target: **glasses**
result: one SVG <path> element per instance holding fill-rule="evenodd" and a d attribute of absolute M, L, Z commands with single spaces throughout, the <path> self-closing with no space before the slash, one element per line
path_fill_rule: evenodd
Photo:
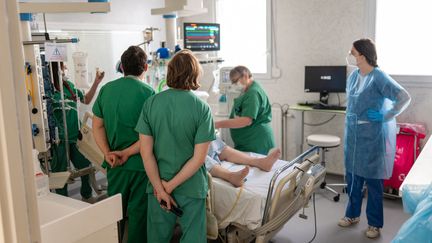
<path fill-rule="evenodd" d="M 233 79 L 231 80 L 233 84 L 234 84 L 238 83 L 241 78 L 241 76 L 235 79 Z"/>
<path fill-rule="evenodd" d="M 353 55 L 351 56 L 357 57 L 361 56 L 361 54 L 355 55 L 354 54 L 351 50 L 349 52 L 348 50 L 348 55 Z"/>

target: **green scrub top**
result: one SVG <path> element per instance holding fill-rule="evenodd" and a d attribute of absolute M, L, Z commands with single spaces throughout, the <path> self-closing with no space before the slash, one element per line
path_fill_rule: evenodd
<path fill-rule="evenodd" d="M 79 132 L 79 124 L 77 108 L 77 101 L 72 100 L 72 95 L 70 91 L 63 85 L 65 103 L 66 113 L 66 119 L 67 127 L 69 142 L 74 144 L 77 140 Z M 56 91 L 53 95 L 52 100 L 53 98 L 53 113 L 56 124 L 58 128 L 59 136 L 60 140 L 65 140 L 63 118 L 61 100 L 61 95 L 59 91 Z M 72 91 L 75 93 L 76 97 L 83 101 L 84 97 L 82 90 L 77 90 L 72 82 L 66 81 L 69 85 Z"/>
<path fill-rule="evenodd" d="M 242 128 L 230 129 L 231 136 L 235 145 L 235 149 L 247 152 L 253 152 L 263 154 L 267 154 L 271 148 L 275 147 L 274 136 L 270 123 L 272 118 L 271 111 L 271 106 L 267 96 L 261 86 L 256 82 L 254 81 L 244 93 L 234 100 L 234 104 L 229 118 L 246 117 L 250 117 L 252 120 L 252 124 Z"/>
<path fill-rule="evenodd" d="M 172 179 L 182 168 L 185 164 L 194 154 L 194 145 L 211 141 L 215 139 L 214 123 L 209 106 L 201 100 L 190 91 L 174 89 L 169 89 L 158 94 L 148 99 L 145 103 L 139 120 L 136 129 L 139 133 L 153 137 L 154 141 L 154 146 L 153 150 L 158 166 L 161 179 L 168 181 Z M 174 195 L 181 195 L 193 198 L 206 198 L 208 188 L 206 171 L 203 160 L 203 164 L 196 173 L 173 191 Z M 151 193 L 154 191 L 150 183 L 146 192 Z"/>
<path fill-rule="evenodd" d="M 144 102 L 151 96 L 155 94 L 154 90 L 148 85 L 132 76 L 127 76 L 113 81 L 106 84 L 102 87 L 94 104 L 92 110 L 95 116 L 103 119 L 108 143 L 111 151 L 122 150 L 132 145 L 139 140 L 139 134 L 134 130 L 142 109 Z M 139 153 L 130 157 L 126 163 L 116 168 L 134 171 L 144 171 L 143 162 Z M 105 160 L 103 165 L 106 169 L 109 165 Z"/>

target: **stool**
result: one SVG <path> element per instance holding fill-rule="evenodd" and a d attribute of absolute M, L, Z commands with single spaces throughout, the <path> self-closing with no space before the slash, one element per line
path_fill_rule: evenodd
<path fill-rule="evenodd" d="M 326 134 L 311 134 L 313 135 L 309 135 L 306 139 L 306 142 L 311 146 L 316 146 L 320 147 L 321 163 L 321 165 L 325 167 L 326 162 L 325 159 L 325 152 L 330 148 L 334 148 L 339 146 L 340 144 L 340 138 L 337 136 L 330 135 Z M 324 182 L 319 186 L 323 189 L 325 189 L 335 194 L 336 196 L 332 199 L 336 202 L 338 202 L 340 198 L 340 194 L 332 188 L 329 186 L 341 186 L 346 187 L 346 184 L 327 184 L 325 179 L 324 177 Z"/>

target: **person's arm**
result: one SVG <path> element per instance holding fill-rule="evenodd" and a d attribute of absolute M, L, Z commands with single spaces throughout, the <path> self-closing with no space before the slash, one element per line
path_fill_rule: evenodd
<path fill-rule="evenodd" d="M 129 157 L 134 155 L 140 153 L 140 142 L 139 140 L 133 144 L 125 149 L 124 149 L 120 151 L 113 151 L 109 153 L 114 154 L 120 159 L 120 164 L 124 164 L 129 158 Z"/>
<path fill-rule="evenodd" d="M 389 110 L 383 110 L 378 111 L 371 109 L 367 109 L 367 115 L 370 120 L 376 122 L 388 121 L 394 118 L 404 111 L 408 106 L 411 100 L 409 93 L 399 84 L 390 77 L 388 75 L 384 75 L 383 78 L 377 79 L 376 83 L 383 97 L 388 99 L 392 101 L 392 105 Z"/>
<path fill-rule="evenodd" d="M 165 190 L 163 186 L 159 175 L 159 171 L 156 160 L 153 153 L 153 147 L 154 141 L 152 136 L 140 134 L 140 153 L 143 160 L 144 165 L 146 173 L 152 185 L 154 190 L 154 194 L 155 194 L 159 203 L 163 200 L 167 203 L 167 210 L 171 209 L 171 203 L 175 205 L 176 204 L 172 197 Z"/>
<path fill-rule="evenodd" d="M 105 72 L 102 72 L 96 71 L 96 76 L 94 81 L 90 89 L 85 95 L 83 101 L 84 104 L 90 104 L 96 92 L 98 86 L 102 81 L 104 77 Z"/>
<path fill-rule="evenodd" d="M 236 117 L 236 118 L 219 121 L 215 122 L 215 127 L 216 129 L 221 128 L 242 128 L 248 126 L 252 124 L 252 118 L 248 117 Z"/>
<path fill-rule="evenodd" d="M 399 93 L 397 95 L 395 100 L 394 101 L 392 109 L 391 109 L 387 112 L 385 116 L 385 120 L 389 120 L 397 116 L 405 110 L 408 106 L 411 100 L 411 98 L 409 94 L 405 89 L 401 89 Z"/>
<path fill-rule="evenodd" d="M 210 142 L 206 142 L 204 143 L 196 144 L 194 148 L 194 153 L 191 159 L 189 159 L 179 172 L 169 181 L 164 184 L 165 191 L 170 194 L 175 188 L 183 183 L 197 172 L 199 168 L 203 165 L 208 152 L 208 149 Z"/>
<path fill-rule="evenodd" d="M 105 160 L 112 166 L 110 167 L 115 167 L 118 163 L 116 155 L 109 153 L 111 152 L 108 144 L 104 125 L 103 119 L 100 118 L 96 116 L 93 116 L 92 126 L 93 130 L 93 135 L 96 143 L 104 155 Z"/>

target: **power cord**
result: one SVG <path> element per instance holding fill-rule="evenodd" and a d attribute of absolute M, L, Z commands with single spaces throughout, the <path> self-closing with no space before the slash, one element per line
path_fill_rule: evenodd
<path fill-rule="evenodd" d="M 313 238 L 307 243 L 310 243 L 314 241 L 316 237 L 317 233 L 317 225 L 316 210 L 315 197 L 315 193 L 313 193 L 313 201 L 314 217 L 314 233 Z"/>
<path fill-rule="evenodd" d="M 317 123 L 308 123 L 304 122 L 305 125 L 310 126 L 320 126 L 325 124 L 329 122 L 335 118 L 336 116 L 337 115 L 332 115 L 332 117 L 327 120 L 323 122 Z M 339 107 L 341 104 L 341 102 L 339 93 L 337 93 Z"/>
<path fill-rule="evenodd" d="M 303 123 L 308 126 L 320 126 L 325 124 L 329 122 L 335 118 L 336 116 L 337 115 L 332 115 L 332 117 L 325 121 L 320 123 L 305 123 L 307 122 Z"/>

